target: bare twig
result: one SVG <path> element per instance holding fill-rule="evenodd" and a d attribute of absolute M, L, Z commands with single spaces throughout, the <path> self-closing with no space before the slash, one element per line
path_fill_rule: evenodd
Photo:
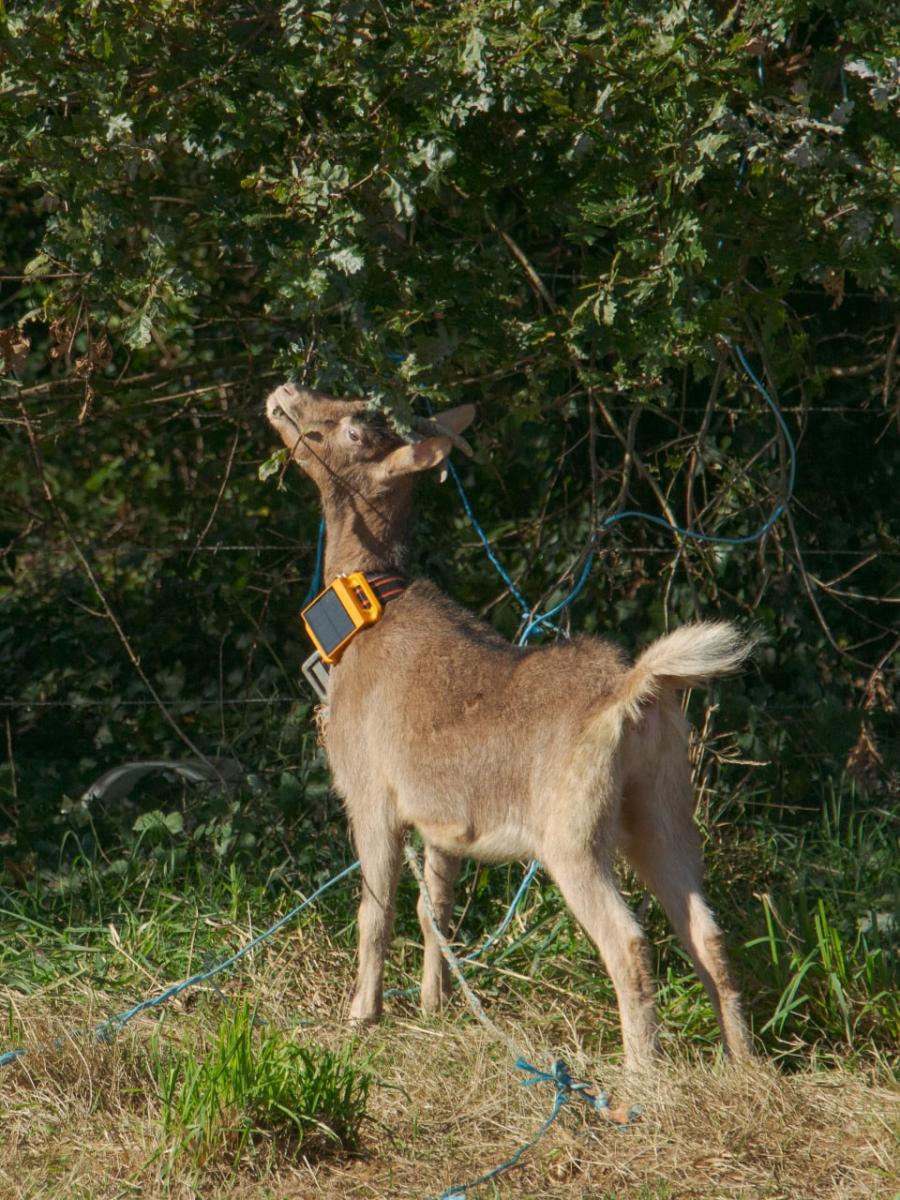
<path fill-rule="evenodd" d="M 887 407 L 892 389 L 894 366 L 900 346 L 900 324 L 898 322 L 890 346 L 885 357 L 885 372 L 882 393 L 882 400 L 884 407 Z"/>
<path fill-rule="evenodd" d="M 887 354 L 881 354 L 868 363 L 848 366 L 832 366 L 826 369 L 833 378 L 851 378 L 864 376 L 874 372 L 887 361 Z"/>
<path fill-rule="evenodd" d="M 788 507 L 784 514 L 790 532 L 795 554 L 794 563 L 800 574 L 802 583 L 817 620 L 829 644 L 837 654 L 867 669 L 871 669 L 871 665 L 851 654 L 836 641 L 821 609 L 815 594 L 814 582 L 803 562 L 803 556 L 792 514 Z"/>
<path fill-rule="evenodd" d="M 595 532 L 598 527 L 599 511 L 599 476 L 596 449 L 597 432 L 593 388 L 589 385 L 587 389 L 588 427 L 588 448 L 591 484 L 591 527 Z"/>
<path fill-rule="evenodd" d="M 557 313 L 557 306 L 551 294 L 525 253 L 512 237 L 488 218 L 489 224 L 493 232 L 497 233 L 511 254 L 522 268 L 531 287 L 547 306 L 552 313 Z"/>
<path fill-rule="evenodd" d="M 188 559 L 188 566 L 192 562 L 194 557 L 201 546 L 215 519 L 225 490 L 229 480 L 240 435 L 240 430 L 236 429 L 227 460 L 221 484 L 209 517 L 197 539 L 194 547 Z"/>
<path fill-rule="evenodd" d="M 878 551 L 873 551 L 865 556 L 862 560 L 856 563 L 831 580 L 826 583 L 817 580 L 820 586 L 827 589 L 835 585 L 844 581 L 863 567 L 876 560 L 879 556 Z"/>
<path fill-rule="evenodd" d="M 180 375 L 186 378 L 197 374 L 196 368 L 189 368 L 184 364 L 177 364 L 130 376 L 123 376 L 115 380 L 116 388 L 128 387 L 156 383 L 161 385 L 171 379 Z M 52 394 L 69 389 L 81 391 L 82 382 L 79 378 L 64 377 L 18 390 L 16 398 L 23 399 Z M 220 358 L 210 365 L 211 370 L 218 371 L 234 366 L 247 366 L 246 354 L 242 353 Z"/>
<path fill-rule="evenodd" d="M 16 811 L 18 811 L 19 805 L 19 798 L 17 774 L 13 750 L 12 730 L 10 718 L 7 715 L 5 723 L 7 750 L 7 754 L 11 778 L 11 790 Z M 12 819 L 8 811 L 4 809 L 8 816 Z"/>
<path fill-rule="evenodd" d="M 817 576 L 810 574 L 810 577 L 819 588 L 827 593 L 838 597 L 878 604 L 900 604 L 900 597 L 894 597 L 886 595 L 878 596 L 862 593 L 856 593 L 837 588 L 821 580 Z"/>
<path fill-rule="evenodd" d="M 893 375 L 894 367 L 900 347 L 900 323 L 898 323 L 885 359 L 885 370 L 882 391 L 882 406 L 887 409 L 893 388 Z M 896 421 L 900 431 L 900 399 L 891 410 L 888 421 L 876 440 L 880 441 L 892 423 Z"/>
<path fill-rule="evenodd" d="M 714 377 L 700 426 L 693 439 L 693 446 L 689 457 L 685 490 L 686 527 L 692 528 L 694 524 L 693 484 L 702 459 L 702 446 L 708 434 L 725 370 L 726 355 L 720 353 Z"/>
<path fill-rule="evenodd" d="M 676 527 L 678 524 L 665 496 L 648 468 L 636 451 L 633 444 L 633 435 L 630 440 L 622 431 L 604 402 L 598 399 L 597 405 L 608 426 L 625 450 L 627 456 L 634 465 L 641 476 L 651 489 L 665 518 L 672 528 L 673 536 L 677 538 L 679 546 L 682 539 Z"/>

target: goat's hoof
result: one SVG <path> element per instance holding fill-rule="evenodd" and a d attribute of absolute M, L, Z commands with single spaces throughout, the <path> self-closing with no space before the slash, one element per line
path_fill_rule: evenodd
<path fill-rule="evenodd" d="M 355 1011 L 351 1010 L 349 1017 L 350 1024 L 360 1027 L 370 1026 L 378 1023 L 382 1017 L 382 1012 L 377 1010 L 367 1011 Z"/>
<path fill-rule="evenodd" d="M 628 1076 L 634 1078 L 646 1077 L 651 1078 L 664 1069 L 665 1061 L 656 1046 L 651 1049 L 643 1049 L 638 1052 L 626 1052 L 622 1066 L 623 1073 Z"/>

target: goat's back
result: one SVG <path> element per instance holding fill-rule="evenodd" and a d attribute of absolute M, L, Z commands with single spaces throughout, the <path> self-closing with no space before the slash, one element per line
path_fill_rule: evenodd
<path fill-rule="evenodd" d="M 456 841 L 481 857 L 493 856 L 484 846 L 477 847 L 481 827 L 500 828 L 522 822 L 522 809 L 552 802 L 553 793 L 569 786 L 575 748 L 581 734 L 620 691 L 629 667 L 620 650 L 598 638 L 581 638 L 538 648 L 516 648 L 425 581 L 417 581 L 389 607 L 381 621 L 354 640 L 333 672 L 327 748 L 337 790 L 358 805 L 386 790 L 394 794 L 401 818 L 423 829 L 438 821 L 457 831 Z"/>

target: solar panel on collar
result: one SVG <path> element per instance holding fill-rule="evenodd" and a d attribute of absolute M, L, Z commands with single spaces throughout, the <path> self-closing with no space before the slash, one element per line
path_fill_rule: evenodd
<path fill-rule="evenodd" d="M 328 589 L 304 612 L 304 619 L 311 627 L 323 651 L 329 655 L 352 633 L 355 627 L 353 622 L 333 590 Z"/>

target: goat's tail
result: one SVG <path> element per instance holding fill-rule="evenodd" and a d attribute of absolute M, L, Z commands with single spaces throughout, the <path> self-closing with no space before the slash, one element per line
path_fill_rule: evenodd
<path fill-rule="evenodd" d="M 710 678 L 735 671 L 754 648 L 755 641 L 728 622 L 703 622 L 685 626 L 651 644 L 625 676 L 618 698 L 620 709 L 633 720 L 639 719 L 641 705 L 659 695 L 666 688 L 679 689 L 695 686 Z"/>

